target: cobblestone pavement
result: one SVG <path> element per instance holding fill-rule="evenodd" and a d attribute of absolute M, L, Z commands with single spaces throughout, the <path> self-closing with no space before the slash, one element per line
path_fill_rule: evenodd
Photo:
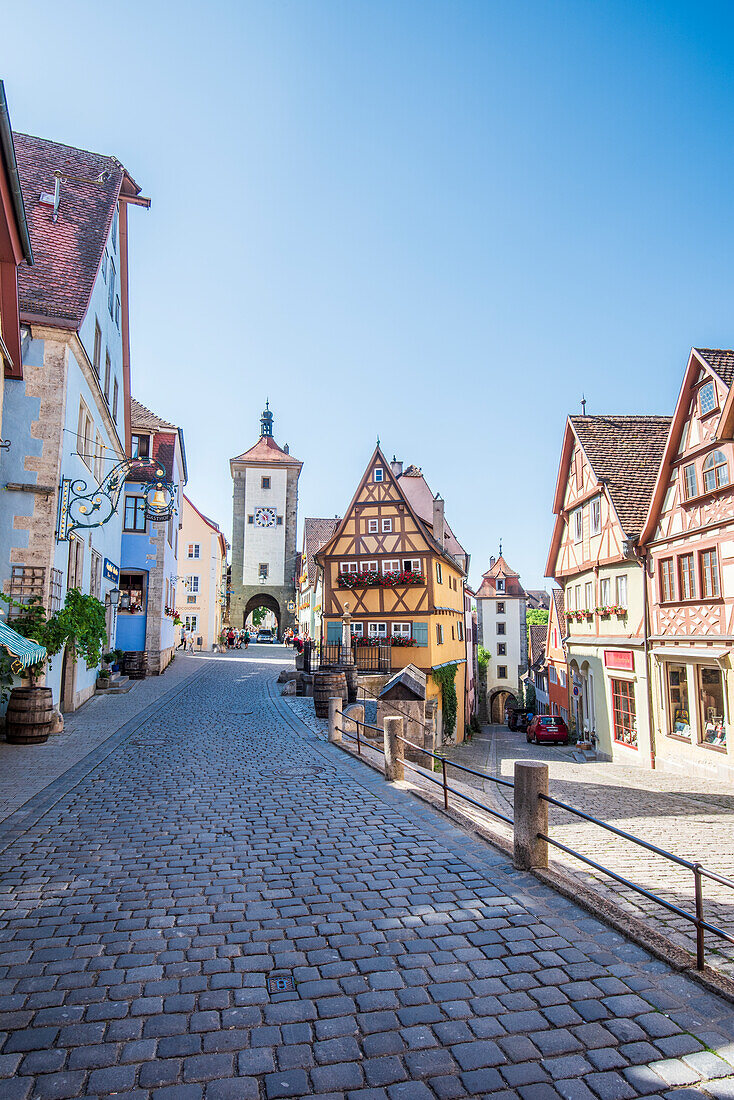
<path fill-rule="evenodd" d="M 0 853 L 0 1095 L 3 1100 L 56 1100 L 113 1096 L 127 1100 L 272 1100 L 316 1095 L 323 1100 L 425 1100 L 472 1096 L 517 1100 L 625 1100 L 632 1097 L 724 1098 L 734 1095 L 734 1009 L 510 865 L 505 857 L 312 733 L 275 692 L 279 656 L 252 646 L 247 656 L 215 658 L 142 722 L 134 717 L 105 758 L 70 780 L 50 807 L 39 797 L 27 804 L 26 827 Z M 293 992 L 272 991 L 268 981 L 292 977 Z"/>
<path fill-rule="evenodd" d="M 549 790 L 556 798 L 689 860 L 698 861 L 725 876 L 734 878 L 734 790 L 719 782 L 693 777 L 676 776 L 608 763 L 581 763 L 570 748 L 529 745 L 524 733 L 511 732 L 505 726 L 489 726 L 470 743 L 448 750 L 452 760 L 511 780 L 515 759 L 538 759 L 549 763 Z M 549 818 L 555 838 L 690 912 L 694 910 L 693 876 L 689 871 L 560 810 L 551 808 Z M 556 850 L 551 853 L 565 868 L 608 895 L 623 908 L 654 923 L 675 942 L 695 952 L 695 934 L 688 922 L 622 885 L 587 868 Z M 734 891 L 706 880 L 704 884 L 705 914 L 708 920 L 734 935 Z M 734 946 L 712 935 L 706 935 L 707 962 L 734 976 Z M 512 791 L 490 782 L 462 776 L 468 784 L 483 789 L 490 803 L 511 814 Z"/>

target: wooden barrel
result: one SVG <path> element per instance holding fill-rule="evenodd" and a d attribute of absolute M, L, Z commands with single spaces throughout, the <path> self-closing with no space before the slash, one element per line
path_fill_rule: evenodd
<path fill-rule="evenodd" d="M 147 671 L 147 651 L 130 651 L 125 653 L 124 664 L 124 673 L 131 679 L 144 679 Z"/>
<path fill-rule="evenodd" d="M 28 688 L 14 688 L 10 695 L 6 717 L 6 739 L 10 744 L 42 744 L 48 740 L 52 724 L 53 707 L 52 690 L 47 687 L 30 687 Z"/>
<path fill-rule="evenodd" d="M 316 717 L 328 718 L 328 700 L 333 697 L 340 697 L 344 706 L 347 702 L 348 694 L 346 679 L 343 671 L 331 670 L 321 670 L 314 673 L 314 705 Z"/>

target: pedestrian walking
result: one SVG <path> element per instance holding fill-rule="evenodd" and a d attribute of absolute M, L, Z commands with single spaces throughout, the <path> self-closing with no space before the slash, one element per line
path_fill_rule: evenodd
<path fill-rule="evenodd" d="M 235 640 L 235 634 L 234 630 L 230 626 L 227 636 L 227 644 L 229 649 L 233 648 Z"/>
<path fill-rule="evenodd" d="M 185 650 L 186 646 L 187 634 L 186 627 L 182 625 L 180 635 L 180 645 L 176 648 Z"/>
<path fill-rule="evenodd" d="M 249 631 L 245 628 L 244 635 L 244 646 L 246 650 L 249 646 L 250 640 L 250 636 Z"/>

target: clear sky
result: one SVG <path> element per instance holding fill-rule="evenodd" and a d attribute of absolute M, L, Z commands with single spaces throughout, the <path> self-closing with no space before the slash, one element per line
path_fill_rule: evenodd
<path fill-rule="evenodd" d="M 387 454 L 421 465 L 431 487 L 445 497 L 447 517 L 471 556 L 475 583 L 502 537 L 506 556 L 528 587 L 541 586 L 551 527 L 550 512 L 564 420 L 585 393 L 592 413 L 672 412 L 690 346 L 732 346 L 734 7 L 730 4 L 586 0 L 440 0 L 247 0 L 94 2 L 36 0 L 3 8 L 3 76 L 14 128 L 119 157 L 153 202 L 151 211 L 131 209 L 131 327 L 134 394 L 185 430 L 192 500 L 229 531 L 232 519 L 228 459 L 255 443 L 266 395 L 275 411 L 275 437 L 303 461 L 299 515 L 330 516 L 345 509 L 379 435 Z"/>

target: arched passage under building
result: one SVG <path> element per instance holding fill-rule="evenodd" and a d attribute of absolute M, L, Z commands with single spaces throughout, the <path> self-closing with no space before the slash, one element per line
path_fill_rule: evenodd
<path fill-rule="evenodd" d="M 489 708 L 490 722 L 493 724 L 504 724 L 506 720 L 506 715 L 505 710 L 508 703 L 516 703 L 515 695 L 506 689 L 496 690 L 491 696 Z"/>
<path fill-rule="evenodd" d="M 259 608 L 263 608 L 271 612 L 275 616 L 276 624 L 275 628 L 278 639 L 281 635 L 281 622 L 282 614 L 280 606 L 276 598 L 268 593 L 261 593 L 253 596 L 249 599 L 245 607 L 242 626 L 247 626 L 248 619 L 253 612 Z"/>

